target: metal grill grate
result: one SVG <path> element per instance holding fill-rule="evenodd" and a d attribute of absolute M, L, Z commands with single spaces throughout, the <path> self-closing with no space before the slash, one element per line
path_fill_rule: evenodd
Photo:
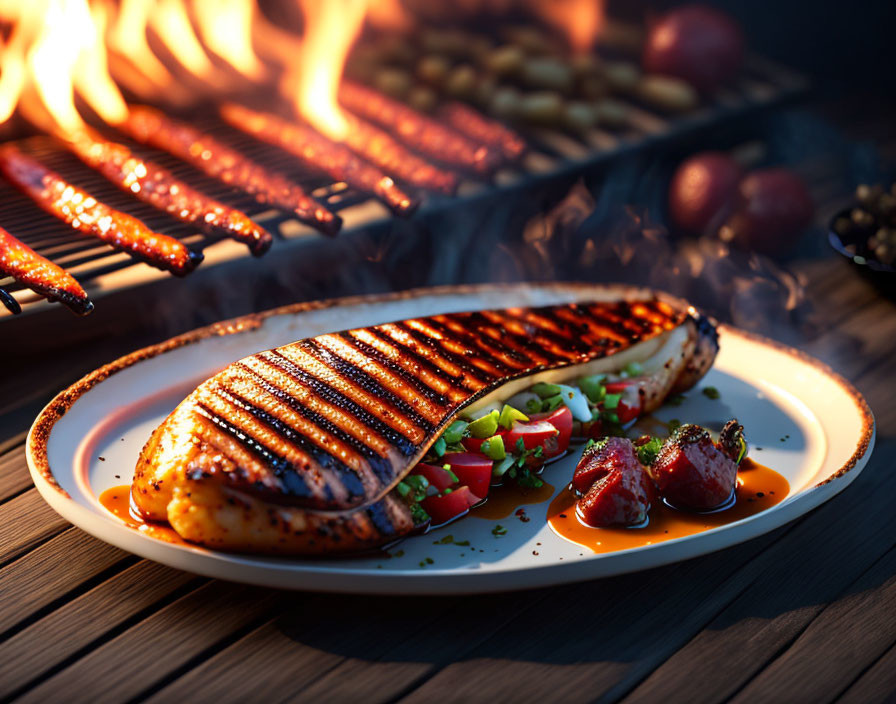
<path fill-rule="evenodd" d="M 683 115 L 668 116 L 630 99 L 628 127 L 617 132 L 596 128 L 578 134 L 544 128 L 519 130 L 531 147 L 522 164 L 499 172 L 491 183 L 463 182 L 456 198 L 426 196 L 423 208 L 428 211 L 455 205 L 466 196 L 495 197 L 527 181 L 567 176 L 661 141 L 672 141 L 735 117 L 794 97 L 806 88 L 802 77 L 774 64 L 752 56 L 738 85 L 718 94 L 714 101 Z M 132 267 L 148 267 L 90 237 L 74 232 L 45 212 L 0 179 L 0 225 L 37 251 L 73 273 L 94 298 L 115 288 L 103 282 L 108 274 Z M 354 218 L 346 218 L 347 227 L 356 227 L 388 216 L 385 209 L 366 195 L 307 170 L 287 153 L 233 129 L 206 111 L 193 117 L 192 123 L 269 168 L 290 177 L 333 211 L 356 212 Z M 20 141 L 22 148 L 98 199 L 145 222 L 152 229 L 177 238 L 196 249 L 216 248 L 215 240 L 122 191 L 89 168 L 51 138 L 37 137 Z M 153 160 L 199 190 L 245 213 L 275 234 L 275 249 L 289 241 L 320 235 L 281 212 L 259 203 L 251 196 L 211 178 L 173 156 L 135 144 L 115 133 L 107 136 L 128 145 L 137 154 Z M 0 279 L 0 286 L 15 294 L 26 312 L 47 304 L 10 279 Z M 244 249 L 233 247 L 224 256 L 225 260 L 248 255 Z M 169 276 L 154 270 L 142 274 L 154 278 Z M 192 276 L 216 263 L 209 258 Z M 0 307 L 0 324 L 11 318 Z"/>

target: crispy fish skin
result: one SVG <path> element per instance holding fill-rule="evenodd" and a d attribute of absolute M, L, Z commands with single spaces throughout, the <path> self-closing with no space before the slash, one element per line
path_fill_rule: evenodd
<path fill-rule="evenodd" d="M 155 430 L 138 461 L 132 493 L 134 503 L 149 520 L 168 521 L 184 539 L 222 549 L 289 554 L 324 554 L 357 551 L 388 543 L 414 529 L 409 510 L 391 489 L 418 460 L 458 410 L 512 379 L 606 357 L 686 325 L 682 352 L 693 357 L 697 349 L 690 331 L 697 327 L 688 314 L 656 300 L 437 315 L 313 338 L 242 359 L 202 384 Z M 680 375 L 682 366 L 664 369 L 666 375 Z M 676 380 L 666 380 L 663 385 L 667 390 Z"/>

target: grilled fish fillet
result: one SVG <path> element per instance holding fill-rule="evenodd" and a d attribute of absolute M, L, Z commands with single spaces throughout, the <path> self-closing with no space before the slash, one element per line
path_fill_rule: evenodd
<path fill-rule="evenodd" d="M 138 459 L 132 491 L 133 503 L 147 519 L 167 522 L 185 539 L 215 548 L 282 554 L 314 554 L 352 552 L 383 545 L 414 529 L 409 510 L 392 489 L 412 468 L 459 411 L 481 405 L 536 382 L 622 368 L 628 361 L 642 362 L 648 375 L 639 389 L 645 412 L 657 407 L 669 392 L 691 386 L 711 365 L 717 350 L 715 330 L 689 311 L 651 297 L 647 300 L 573 304 L 438 315 L 313 337 L 239 360 L 196 388 L 155 431 Z"/>

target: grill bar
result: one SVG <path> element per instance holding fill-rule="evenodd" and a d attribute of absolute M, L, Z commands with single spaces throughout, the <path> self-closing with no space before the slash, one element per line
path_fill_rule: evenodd
<path fill-rule="evenodd" d="M 686 114 L 667 114 L 639 101 L 636 96 L 622 96 L 606 101 L 609 116 L 590 129 L 573 131 L 517 126 L 527 148 L 519 161 L 506 163 L 494 174 L 492 186 L 469 182 L 460 174 L 461 202 L 480 202 L 533 190 L 551 182 L 596 169 L 627 154 L 665 143 L 684 140 L 699 132 L 797 97 L 807 86 L 800 75 L 767 60 L 749 56 L 741 79 L 716 99 Z M 67 268 L 80 281 L 93 287 L 94 296 L 108 296 L 128 286 L 156 281 L 161 275 L 143 267 L 134 267 L 134 259 L 70 230 L 0 178 L 0 226 L 40 254 Z M 383 222 L 389 213 L 365 192 L 311 165 L 279 146 L 270 144 L 237 129 L 217 117 L 217 106 L 202 106 L 188 122 L 200 132 L 295 183 L 323 207 L 345 219 L 350 230 Z M 15 142 L 19 148 L 100 201 L 143 222 L 150 229 L 179 240 L 191 249 L 207 252 L 206 261 L 190 278 L 203 277 L 211 268 L 244 257 L 243 251 L 123 191 L 89 168 L 56 141 L 44 136 Z M 124 144 L 136 158 L 147 159 L 212 199 L 240 211 L 281 240 L 277 247 L 286 256 L 293 249 L 326 253 L 319 235 L 291 214 L 275 208 L 171 154 L 116 134 L 108 135 Z M 13 280 L 0 274 L 0 287 L 13 294 L 27 315 L 51 309 Z M 435 195 L 427 197 L 421 213 L 426 217 L 457 206 L 459 201 Z M 0 312 L 0 326 L 13 331 L 16 318 Z M 611 117 L 617 105 L 625 110 L 624 121 Z M 432 113 L 450 123 L 438 104 Z"/>
<path fill-rule="evenodd" d="M 233 126 L 263 141 L 279 146 L 305 162 L 311 168 L 323 170 L 336 180 L 345 181 L 362 192 L 373 194 L 383 202 L 397 215 L 410 215 L 420 203 L 403 192 L 388 175 L 373 166 L 362 161 L 347 147 L 329 140 L 310 128 L 296 123 L 288 122 L 272 114 L 258 112 L 237 104 L 227 104 L 221 108 L 222 117 Z"/>
<path fill-rule="evenodd" d="M 142 144 L 162 150 L 196 167 L 211 177 L 236 187 L 252 195 L 261 203 L 270 205 L 295 215 L 298 220 L 328 235 L 336 235 L 342 224 L 342 219 L 308 196 L 300 186 L 243 155 L 212 136 L 203 133 L 189 124 L 169 118 L 160 111 L 144 106 L 135 106 L 130 109 L 128 119 L 120 126 L 128 136 Z"/>

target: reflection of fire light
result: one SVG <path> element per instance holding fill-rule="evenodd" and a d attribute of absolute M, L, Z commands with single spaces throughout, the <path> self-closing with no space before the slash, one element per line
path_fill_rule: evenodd
<path fill-rule="evenodd" d="M 116 78 L 141 95 L 161 97 L 163 91 L 179 90 L 171 69 L 151 49 L 150 35 L 156 38 L 179 70 L 212 85 L 223 85 L 222 76 L 212 57 L 249 79 L 262 79 L 266 69 L 252 48 L 255 0 L 121 0 L 120 4 L 107 0 L 0 0 L 0 20 L 13 26 L 8 40 L 2 48 L 2 71 L 0 75 L 0 123 L 8 120 L 18 109 L 30 122 L 69 138 L 86 127 L 75 105 L 76 94 L 103 120 L 114 125 L 127 118 L 127 105 L 110 73 L 109 58 L 127 61 L 127 70 L 115 69 Z"/>
<path fill-rule="evenodd" d="M 565 35 L 572 49 L 578 53 L 585 53 L 591 50 L 604 22 L 605 6 L 605 0 L 532 0 L 533 9 L 544 19 Z"/>

